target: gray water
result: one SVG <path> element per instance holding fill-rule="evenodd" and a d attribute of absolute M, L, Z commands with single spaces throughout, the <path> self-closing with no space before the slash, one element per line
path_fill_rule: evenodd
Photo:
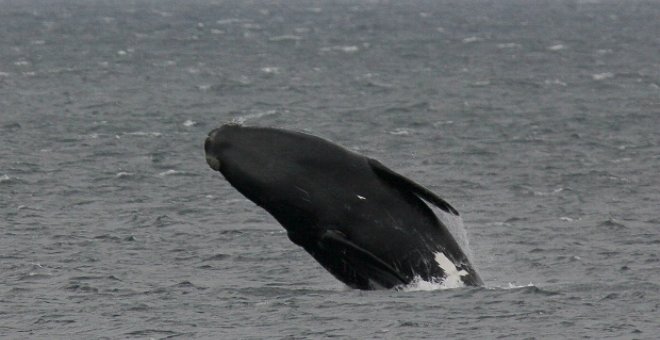
<path fill-rule="evenodd" d="M 475 1 L 176 1 L 160 0 L 75 1 L 1 0 L 0 9 L 0 337 L 4 339 L 255 339 L 268 338 L 427 339 L 530 338 L 655 339 L 660 329 L 660 175 L 660 1 Z M 438 193 L 461 212 L 474 261 L 487 286 L 449 290 L 359 291 L 348 289 L 290 241 L 275 220 L 237 192 L 205 163 L 202 145 L 208 130 L 230 121 L 251 125 L 283 127 L 317 134 L 380 161 Z"/>

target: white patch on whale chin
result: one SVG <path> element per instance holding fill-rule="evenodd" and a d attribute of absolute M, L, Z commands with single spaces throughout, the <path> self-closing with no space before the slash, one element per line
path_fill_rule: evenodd
<path fill-rule="evenodd" d="M 456 288 L 465 286 L 461 278 L 462 277 L 468 275 L 467 271 L 457 268 L 453 262 L 447 258 L 445 254 L 441 252 L 435 252 L 435 261 L 444 272 L 445 273 L 445 277 L 442 284 L 445 288 Z"/>

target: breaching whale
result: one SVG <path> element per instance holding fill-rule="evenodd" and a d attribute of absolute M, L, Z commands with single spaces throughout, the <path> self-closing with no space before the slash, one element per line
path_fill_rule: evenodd
<path fill-rule="evenodd" d="M 232 186 L 249 199 L 270 213 L 286 230 L 291 241 L 303 248 L 336 278 L 352 288 L 363 289 L 398 288 L 419 280 L 444 284 L 450 287 L 483 285 L 482 281 L 465 254 L 447 228 L 436 216 L 426 202 L 436 206 L 447 213 L 458 216 L 459 212 L 444 200 L 422 186 L 386 167 L 378 161 L 358 154 L 326 140 L 306 133 L 263 127 L 248 127 L 229 123 L 210 132 L 204 144 L 207 164 L 214 170 L 219 171 Z"/>

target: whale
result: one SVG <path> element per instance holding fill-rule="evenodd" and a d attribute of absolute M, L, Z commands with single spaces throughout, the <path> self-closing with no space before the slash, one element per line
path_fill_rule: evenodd
<path fill-rule="evenodd" d="M 419 281 L 433 282 L 449 288 L 483 285 L 483 281 L 456 240 L 430 207 L 435 206 L 444 213 L 456 216 L 461 215 L 454 207 L 427 188 L 392 170 L 373 158 L 364 156 L 327 140 L 304 132 L 276 128 L 226 124 L 210 131 L 204 142 L 206 162 L 212 170 L 220 172 L 229 184 L 247 198 L 268 212 L 286 231 L 288 238 L 296 245 L 301 247 L 332 275 L 349 287 L 362 290 L 399 289 Z"/>

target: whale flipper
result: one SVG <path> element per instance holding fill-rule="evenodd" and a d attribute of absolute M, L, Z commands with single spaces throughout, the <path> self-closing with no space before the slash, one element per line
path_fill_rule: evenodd
<path fill-rule="evenodd" d="M 460 215 L 456 209 L 447 202 L 426 188 L 415 182 L 395 172 L 376 160 L 371 158 L 367 161 L 373 170 L 381 179 L 394 184 L 398 187 L 402 187 L 406 188 L 424 200 L 436 206 L 446 212 L 458 216 Z"/>
<path fill-rule="evenodd" d="M 348 239 L 342 232 L 335 230 L 327 230 L 321 237 L 320 242 L 320 246 L 334 252 L 339 252 L 350 266 L 357 272 L 364 274 L 372 282 L 384 287 L 392 287 L 405 284 L 409 281 L 405 279 L 403 275 L 369 251 L 359 246 Z"/>

